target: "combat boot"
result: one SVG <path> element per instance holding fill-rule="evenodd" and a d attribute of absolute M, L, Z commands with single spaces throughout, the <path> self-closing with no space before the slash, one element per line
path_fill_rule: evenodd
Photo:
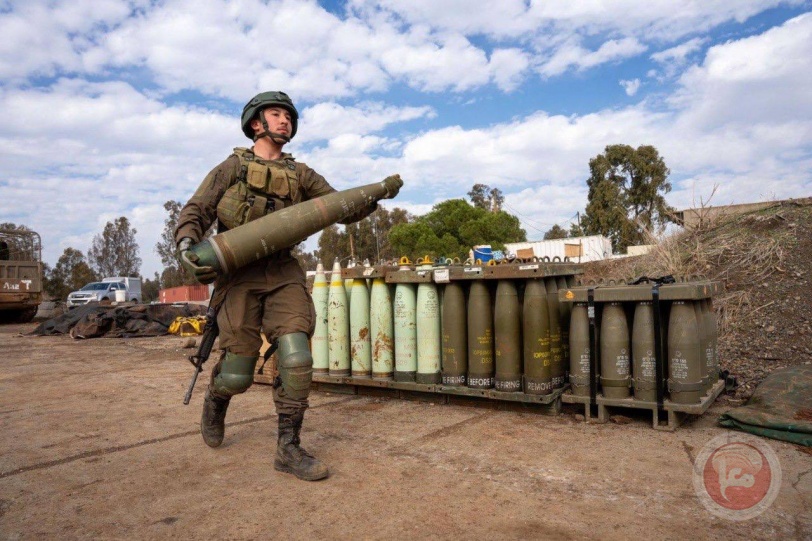
<path fill-rule="evenodd" d="M 303 411 L 292 415 L 288 414 L 279 414 L 278 446 L 273 468 L 279 471 L 292 474 L 301 480 L 314 481 L 328 477 L 329 471 L 326 465 L 311 455 L 300 446 L 300 433 L 303 420 Z"/>
<path fill-rule="evenodd" d="M 228 406 L 230 401 L 230 397 L 223 397 L 213 392 L 210 386 L 206 392 L 204 400 L 201 422 L 201 434 L 206 444 L 211 447 L 218 447 L 222 442 L 224 438 L 224 422 Z"/>

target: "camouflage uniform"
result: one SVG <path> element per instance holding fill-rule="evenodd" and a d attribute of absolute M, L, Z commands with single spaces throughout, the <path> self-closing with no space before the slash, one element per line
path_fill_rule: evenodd
<path fill-rule="evenodd" d="M 257 357 L 262 343 L 260 330 L 272 341 L 287 334 L 302 332 L 310 337 L 314 331 L 315 315 L 312 299 L 306 288 L 305 274 L 289 250 L 282 250 L 269 258 L 258 261 L 229 275 L 218 277 L 213 304 L 220 304 L 218 318 L 220 349 L 237 355 Z M 217 218 L 217 208 L 226 191 L 238 181 L 241 165 L 237 154 L 233 154 L 210 172 L 181 211 L 175 235 L 176 242 L 185 237 L 197 244 Z M 295 162 L 298 187 L 294 188 L 287 199 L 274 198 L 277 210 L 310 199 L 322 196 L 335 191 L 322 176 L 304 164 Z M 274 388 L 274 399 L 278 413 L 294 413 L 307 407 L 307 399 L 288 398 L 281 385 Z M 279 161 L 289 163 L 293 160 L 290 154 L 284 154 Z M 256 162 L 267 164 L 271 162 L 253 157 Z"/>

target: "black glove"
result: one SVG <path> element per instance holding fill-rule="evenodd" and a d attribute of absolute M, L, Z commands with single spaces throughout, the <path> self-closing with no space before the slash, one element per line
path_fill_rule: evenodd
<path fill-rule="evenodd" d="M 213 268 L 209 266 L 198 266 L 198 255 L 188 249 L 192 246 L 192 239 L 188 238 L 183 238 L 178 244 L 178 249 L 180 253 L 181 262 L 186 270 L 201 284 L 208 284 L 214 282 L 217 276 Z"/>

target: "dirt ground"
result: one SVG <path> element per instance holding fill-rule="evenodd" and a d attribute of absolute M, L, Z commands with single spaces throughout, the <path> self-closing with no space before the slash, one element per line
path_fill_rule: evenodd
<path fill-rule="evenodd" d="M 692 461 L 703 446 L 722 431 L 714 421 L 726 407 L 719 402 L 707 414 L 670 433 L 652 430 L 650 417 L 636 417 L 627 425 L 578 422 L 574 407 L 557 416 L 432 403 L 313 392 L 303 434 L 304 446 L 331 466 L 331 478 L 312 484 L 272 470 L 276 425 L 269 386 L 255 385 L 231 404 L 224 446 L 210 450 L 200 439 L 198 424 L 207 371 L 202 375 L 190 406 L 181 403 L 191 372 L 181 337 L 75 340 L 65 337 L 23 337 L 34 325 L 0 325 L 0 539 L 258 539 L 273 536 L 294 539 L 439 539 L 458 538 L 515 539 L 810 539 L 812 527 L 812 456 L 799 446 L 765 439 L 779 457 L 783 480 L 777 500 L 762 516 L 739 523 L 712 516 L 699 502 L 692 485 Z"/>

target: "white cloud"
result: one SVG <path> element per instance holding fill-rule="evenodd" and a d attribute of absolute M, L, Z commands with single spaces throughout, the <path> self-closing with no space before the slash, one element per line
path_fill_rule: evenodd
<path fill-rule="evenodd" d="M 694 38 L 678 45 L 651 55 L 652 59 L 659 63 L 664 63 L 675 62 L 681 65 L 687 60 L 688 56 L 700 49 L 703 44 L 707 42 L 707 38 Z"/>
<path fill-rule="evenodd" d="M 620 86 L 624 88 L 625 93 L 629 96 L 634 96 L 639 89 L 641 84 L 639 79 L 637 78 L 631 80 L 623 80 L 619 81 Z"/>
<path fill-rule="evenodd" d="M 517 88 L 522 82 L 524 75 L 530 64 L 530 55 L 517 48 L 510 48 L 506 49 L 497 49 L 493 51 L 489 63 L 490 69 L 495 83 L 502 91 L 509 92 Z"/>
<path fill-rule="evenodd" d="M 657 77 L 662 80 L 673 77 L 677 73 L 686 65 L 691 57 L 701 50 L 702 46 L 709 41 L 705 38 L 693 38 L 683 43 L 665 50 L 652 54 L 650 58 L 661 65 L 663 70 L 661 74 L 654 70 L 649 73 L 649 77 Z"/>
<path fill-rule="evenodd" d="M 581 71 L 604 63 L 616 61 L 635 56 L 646 50 L 646 46 L 634 38 L 625 38 L 618 40 L 610 40 L 605 42 L 596 50 L 590 51 L 581 46 L 576 40 L 572 40 L 568 43 L 557 48 L 550 58 L 545 59 L 538 68 L 538 72 L 545 77 L 550 77 L 562 74 L 572 67 Z"/>
<path fill-rule="evenodd" d="M 628 36 L 654 41 L 672 41 L 686 35 L 704 31 L 730 21 L 742 22 L 767 9 L 783 4 L 800 4 L 802 0 L 787 2 L 780 0 L 676 0 L 652 2 L 641 2 L 637 0 L 597 0 L 574 2 L 563 2 L 508 0 L 474 3 L 468 0 L 447 0 L 440 2 L 433 0 L 349 0 L 350 12 L 369 18 L 381 13 L 409 24 L 430 26 L 441 31 L 452 31 L 468 35 L 483 34 L 500 39 L 525 37 L 534 33 L 545 33 L 594 35 L 600 33 Z"/>
<path fill-rule="evenodd" d="M 720 184 L 714 204 L 812 194 L 812 79 L 812 16 L 802 16 L 755 36 L 711 47 L 699 64 L 693 65 L 705 44 L 699 36 L 651 55 L 663 67 L 682 63 L 677 92 L 665 98 L 666 110 L 644 99 L 630 108 L 613 104 L 589 114 L 561 115 L 538 110 L 495 124 L 457 125 L 443 117 L 443 91 L 466 91 L 454 104 L 488 98 L 469 91 L 487 85 L 504 92 L 515 92 L 533 69 L 549 77 L 618 61 L 724 21 L 744 19 L 776 2 L 681 2 L 679 11 L 670 3 L 613 1 L 611 10 L 599 3 L 492 3 L 445 13 L 438 2 L 386 0 L 377 7 L 363 0 L 353 1 L 348 15 L 332 15 L 313 1 L 275 0 L 234 0 L 95 3 L 81 0 L 59 6 L 43 21 L 29 19 L 47 4 L 35 1 L 0 14 L 0 31 L 13 38 L 0 44 L 0 169 L 0 213 L 5 220 L 28 224 L 43 234 L 46 260 L 53 263 L 67 245 L 85 251 L 106 220 L 126 214 L 137 229 L 146 275 L 159 268 L 152 250 L 162 226 L 164 200 L 186 200 L 208 171 L 235 146 L 251 144 L 239 133 L 238 108 L 257 89 L 284 88 L 303 102 L 301 132 L 288 149 L 328 178 L 339 189 L 374 181 L 399 171 L 407 182 L 401 196 L 389 204 L 422 213 L 438 200 L 463 196 L 477 180 L 500 188 L 528 228 L 565 221 L 584 206 L 588 160 L 612 143 L 655 144 L 672 170 L 671 205 L 689 206 Z M 184 89 L 203 96 L 199 106 L 183 105 L 183 96 L 166 96 Z M 42 84 L 26 76 L 59 73 L 59 78 Z M 634 79 L 622 81 L 627 93 L 641 83 Z M 409 87 L 396 95 L 383 93 L 394 86 Z"/>
<path fill-rule="evenodd" d="M 808 125 L 812 115 L 812 57 L 809 53 L 812 48 L 812 14 L 806 14 L 790 20 L 761 34 L 710 48 L 702 65 L 693 66 L 684 73 L 679 80 L 681 88 L 669 101 L 673 106 L 685 109 L 685 121 L 699 127 L 716 128 L 720 126 L 732 125 L 742 130 L 750 130 L 757 124 L 784 124 L 788 127 Z"/>
<path fill-rule="evenodd" d="M 297 135 L 297 143 L 328 139 L 347 134 L 365 135 L 379 131 L 394 123 L 409 121 L 424 118 L 436 118 L 436 113 L 431 107 L 396 107 L 377 102 L 363 102 L 353 106 L 345 106 L 332 102 L 323 102 L 304 109 L 301 113 L 300 131 Z"/>

